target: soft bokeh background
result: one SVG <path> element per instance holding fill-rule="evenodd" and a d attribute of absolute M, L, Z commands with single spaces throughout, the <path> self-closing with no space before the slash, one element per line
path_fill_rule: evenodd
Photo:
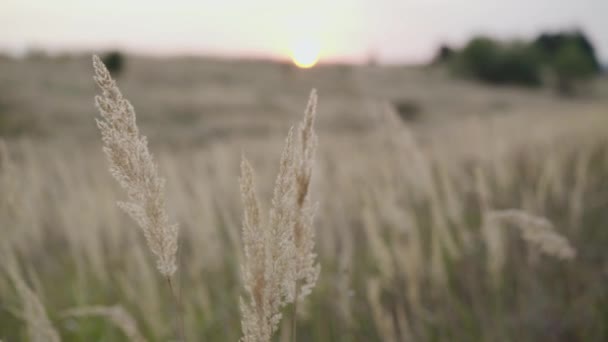
<path fill-rule="evenodd" d="M 26 314 L 27 304 L 7 270 L 13 269 L 40 300 L 63 341 L 120 341 L 129 339 L 104 317 L 65 317 L 65 310 L 95 305 L 124 307 L 147 341 L 174 340 L 175 309 L 138 228 L 114 203 L 126 197 L 108 173 L 95 123 L 91 55 L 99 53 L 136 109 L 138 122 L 166 179 L 170 216 L 181 225 L 180 268 L 178 275 L 188 340 L 234 341 L 240 337 L 239 297 L 243 292 L 240 280 L 242 211 L 237 180 L 241 155 L 249 157 L 257 172 L 260 199 L 268 206 L 285 132 L 300 118 L 312 87 L 319 92 L 317 129 L 320 142 L 312 189 L 319 206 L 317 217 L 317 249 L 322 270 L 318 285 L 302 307 L 296 324 L 299 341 L 608 341 L 608 260 L 607 247 L 608 89 L 605 68 L 608 57 L 608 1 L 312 1 L 297 3 L 273 1 L 27 1 L 5 0 L 0 3 L 0 339 L 4 341 L 36 341 L 27 331 L 37 325 Z M 292 317 L 287 313 L 275 340 L 290 341 Z M 563 257 L 563 240 L 577 252 L 574 258 Z M 510 222 L 494 220 L 509 209 Z"/>
<path fill-rule="evenodd" d="M 170 5 L 162 1 L 121 0 L 91 1 L 61 0 L 52 1 L 4 0 L 0 14 L 0 48 L 19 54 L 31 48 L 47 49 L 55 52 L 76 51 L 84 49 L 118 49 L 136 53 L 163 55 L 190 55 L 253 56 L 280 59 L 300 40 L 313 39 L 321 45 L 324 58 L 345 61 L 365 61 L 371 52 L 381 61 L 400 63 L 424 63 L 430 59 L 441 42 L 464 44 L 472 35 L 484 33 L 503 38 L 532 37 L 541 31 L 580 28 L 592 38 L 603 61 L 608 59 L 608 24 L 605 19 L 608 5 L 604 0 L 527 1 L 523 0 L 505 1 L 461 0 L 402 1 L 394 0 L 367 1 L 355 0 L 285 2 L 276 0 L 254 1 L 239 0 L 219 1 L 202 1 L 186 0 Z"/>

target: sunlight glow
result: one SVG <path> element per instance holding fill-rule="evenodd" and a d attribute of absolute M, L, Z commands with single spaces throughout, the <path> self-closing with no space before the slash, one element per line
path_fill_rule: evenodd
<path fill-rule="evenodd" d="M 321 49 L 319 44 L 311 40 L 302 40 L 295 43 L 291 49 L 290 54 L 294 64 L 301 68 L 310 68 L 314 66 L 319 61 L 321 53 Z"/>

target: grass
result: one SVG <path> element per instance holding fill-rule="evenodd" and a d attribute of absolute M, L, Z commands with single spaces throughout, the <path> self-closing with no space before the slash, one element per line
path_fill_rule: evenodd
<path fill-rule="evenodd" d="M 492 118 L 429 121 L 407 127 L 380 106 L 366 106 L 375 123 L 365 132 L 335 134 L 322 128 L 325 122 L 338 122 L 340 115 L 332 112 L 338 100 L 330 92 L 319 108 L 320 145 L 310 192 L 320 202 L 316 218 L 316 250 L 322 269 L 315 289 L 298 309 L 298 341 L 389 341 L 393 340 L 536 341 L 606 340 L 608 332 L 604 326 L 608 293 L 603 285 L 608 237 L 605 228 L 608 193 L 603 185 L 608 169 L 608 148 L 602 103 L 568 104 L 553 116 L 515 112 Z M 0 218 L 4 235 L 0 250 L 14 258 L 25 284 L 35 293 L 63 341 L 126 341 L 125 335 L 109 320 L 92 317 L 67 318 L 63 313 L 74 308 L 120 304 L 133 318 L 141 334 L 149 341 L 173 339 L 173 302 L 144 239 L 131 220 L 114 205 L 123 192 L 109 175 L 97 138 L 77 144 L 50 138 L 44 141 L 28 137 L 8 140 L 0 170 Z M 240 156 L 244 150 L 256 172 L 259 198 L 271 198 L 280 152 L 282 132 L 264 139 L 240 138 L 219 140 L 205 145 L 169 144 L 160 134 L 152 133 L 150 149 L 154 152 L 160 173 L 167 179 L 166 211 L 181 226 L 178 265 L 186 340 L 234 341 L 242 336 L 238 298 L 244 294 L 241 274 L 243 237 L 241 233 L 242 208 L 238 185 Z M 514 229 L 504 226 L 495 242 L 484 237 L 481 224 L 484 210 L 502 210 L 516 208 L 547 219 L 577 252 L 573 260 L 560 260 L 540 253 Z M 0 278 L 0 339 L 7 341 L 27 340 L 27 326 L 20 315 L 22 304 L 13 282 L 4 269 Z M 497 277 L 488 262 L 493 245 L 502 246 L 505 254 Z M 282 319 L 274 340 L 290 341 L 292 328 L 290 319 Z M 520 97 L 538 101 L 517 93 L 514 107 L 535 110 L 545 105 L 523 102 Z M 440 102 L 454 93 L 436 90 Z M 142 132 L 148 133 L 144 110 L 137 107 L 143 118 Z M 127 89 L 135 88 L 126 71 Z M 576 119 L 566 115 L 579 108 Z M 500 96 L 479 90 L 486 97 Z M 164 134 L 175 134 L 170 126 Z"/>

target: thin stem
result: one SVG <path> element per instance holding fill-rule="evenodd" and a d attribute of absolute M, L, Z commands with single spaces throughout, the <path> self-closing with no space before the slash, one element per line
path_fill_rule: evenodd
<path fill-rule="evenodd" d="M 298 290 L 299 290 L 298 286 L 298 282 L 296 281 L 295 293 L 295 297 L 293 306 L 292 307 L 293 311 L 292 316 L 292 327 L 291 331 L 292 337 L 292 342 L 297 342 L 297 314 L 298 294 Z"/>
<path fill-rule="evenodd" d="M 178 321 L 177 334 L 180 341 L 186 342 L 184 325 L 183 316 L 183 312 L 181 302 L 181 296 L 178 296 L 174 289 L 173 283 L 172 282 L 171 277 L 167 276 L 166 278 L 171 294 L 175 307 L 176 315 L 177 313 Z"/>

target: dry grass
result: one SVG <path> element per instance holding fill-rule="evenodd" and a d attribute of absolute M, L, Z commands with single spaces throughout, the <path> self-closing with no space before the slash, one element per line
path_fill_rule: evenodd
<path fill-rule="evenodd" d="M 292 333 L 295 341 L 296 337 L 297 303 L 310 294 L 318 279 L 320 268 L 316 261 L 313 220 L 314 214 L 310 198 L 310 186 L 317 140 L 314 128 L 317 98 L 316 91 L 312 91 L 303 120 L 294 134 L 293 128 L 289 131 L 281 157 L 279 171 L 275 184 L 271 207 L 267 222 L 262 220 L 255 188 L 253 169 L 249 162 L 243 157 L 241 164 L 241 193 L 245 211 L 245 217 L 243 225 L 243 237 L 245 256 L 243 271 L 243 279 L 248 296 L 248 300 L 241 299 L 243 341 L 252 342 L 261 342 L 270 341 L 278 327 L 282 317 L 281 309 L 290 303 L 294 305 Z"/>
<path fill-rule="evenodd" d="M 52 342 L 57 342 L 61 341 L 59 334 L 55 329 L 48 316 L 45 307 L 36 293 L 26 284 L 21 275 L 15 260 L 10 256 L 4 256 L 4 261 L 7 273 L 12 281 L 21 302 L 22 309 L 18 311 L 17 315 L 21 317 L 26 324 L 26 333 L 28 341 L 37 342 L 41 342 L 45 341 Z"/>
<path fill-rule="evenodd" d="M 575 258 L 576 252 L 570 244 L 568 240 L 555 231 L 554 226 L 545 218 L 532 215 L 524 211 L 511 209 L 509 210 L 503 210 L 489 213 L 489 224 L 511 223 L 517 226 L 520 230 L 523 239 L 539 251 L 553 257 L 566 260 Z"/>
<path fill-rule="evenodd" d="M 603 278 L 608 238 L 604 228 L 608 198 L 603 186 L 608 169 L 608 146 L 604 104 L 595 99 L 568 104 L 550 103 L 550 95 L 456 85 L 434 73 L 427 76 L 421 71 L 356 69 L 347 82 L 351 94 L 330 89 L 330 78 L 318 88 L 323 97 L 317 124 L 322 142 L 317 153 L 314 178 L 308 179 L 307 167 L 280 168 L 276 165 L 309 165 L 281 161 L 281 140 L 287 126 L 282 124 L 262 139 L 246 135 L 211 140 L 204 145 L 179 135 L 179 123 L 166 127 L 153 119 L 165 109 L 157 103 L 180 103 L 210 89 L 200 87 L 180 95 L 182 77 L 167 78 L 168 85 L 145 88 L 137 79 L 160 80 L 178 71 L 154 67 L 151 73 L 134 61 L 132 73 L 119 80 L 135 104 L 149 102 L 138 108 L 142 132 L 149 133 L 159 172 L 168 180 L 165 196 L 166 215 L 180 224 L 180 266 L 174 277 L 181 293 L 185 340 L 235 341 L 242 336 L 239 302 L 243 287 L 241 264 L 257 275 L 256 263 L 249 263 L 257 241 L 267 241 L 255 232 L 293 225 L 263 224 L 283 220 L 282 209 L 297 217 L 298 211 L 283 209 L 298 191 L 319 200 L 314 223 L 316 261 L 323 267 L 313 292 L 298 307 L 297 331 L 299 341 L 401 341 L 405 340 L 528 341 L 605 340 L 608 301 Z M 67 120 L 48 124 L 63 133 L 73 129 L 92 140 L 30 137 L 6 140 L 0 168 L 0 219 L 3 235 L 2 254 L 12 256 L 20 266 L 20 277 L 45 308 L 35 311 L 48 313 L 44 326 L 54 328 L 64 341 L 126 340 L 125 334 L 110 321 L 91 318 L 55 319 L 57 313 L 70 309 L 118 303 L 129 313 L 142 338 L 153 341 L 172 339 L 173 300 L 149 253 L 147 240 L 114 204 L 123 192 L 109 174 L 92 125 Z M 8 272 L 0 278 L 0 339 L 7 341 L 27 340 L 31 324 L 20 315 L 22 300 Z M 298 113 L 304 99 L 294 96 L 331 69 L 321 69 L 310 74 L 293 74 L 283 94 L 278 89 L 249 87 L 287 104 L 275 112 Z M 430 119 L 406 126 L 374 101 L 374 97 L 389 99 L 405 94 L 418 98 Z M 502 98 L 513 105 L 503 115 L 438 119 L 453 107 L 455 112 L 473 109 L 482 112 L 490 98 Z M 245 194 L 254 194 L 249 171 L 255 169 L 258 198 L 280 198 L 267 209 L 250 195 L 244 197 L 250 235 L 241 223 L 243 207 L 238 184 L 242 152 L 249 157 L 241 179 Z M 510 227 L 494 225 L 495 212 L 514 207 L 539 216 Z M 72 97 L 77 104 L 64 115 L 91 121 L 90 101 L 93 87 Z M 358 107 L 354 122 L 372 122 L 363 130 L 332 130 L 352 107 Z M 304 192 L 293 186 L 275 196 L 277 172 L 301 180 L 284 184 L 306 184 Z M 259 100 L 245 96 L 246 82 L 230 88 L 243 109 Z M 69 63 L 45 72 L 53 89 L 61 96 L 57 72 L 74 67 Z M 276 340 L 289 340 L 293 329 L 290 319 L 277 323 Z M 565 260 L 537 257 L 542 251 L 576 251 L 576 257 Z M 304 139 L 295 127 L 286 150 L 295 150 Z M 76 64 L 82 71 L 62 75 L 87 80 L 90 68 Z M 557 235 L 545 241 L 532 231 L 538 226 Z M 280 283 L 284 303 L 296 292 Z M 248 118 L 262 127 L 270 116 Z M 304 219 L 316 203 L 308 198 Z M 30 99 L 34 114 L 44 106 Z M 17 87 L 33 86 L 29 75 Z M 439 103 L 430 107 L 423 91 Z M 198 123 L 186 129 L 191 134 L 199 129 Z M 243 66 L 244 75 L 257 75 Z M 272 67 L 260 69 L 273 75 Z M 279 122 L 294 121 L 288 115 Z M 209 117 L 210 126 L 218 123 Z"/>
<path fill-rule="evenodd" d="M 109 162 L 110 173 L 127 192 L 130 202 L 118 202 L 119 206 L 136 221 L 143 231 L 150 249 L 157 256 L 157 266 L 160 273 L 166 277 L 171 277 L 177 269 L 176 260 L 178 232 L 177 224 L 170 224 L 166 211 L 164 190 L 165 180 L 158 175 L 157 166 L 151 154 L 148 149 L 146 136 L 140 135 L 136 122 L 135 112 L 132 105 L 123 96 L 111 77 L 109 72 L 98 57 L 94 55 L 95 80 L 102 91 L 102 95 L 95 98 L 96 105 L 102 115 L 102 120 L 97 120 L 97 124 L 102 134 L 103 148 Z"/>
<path fill-rule="evenodd" d="M 146 342 L 147 340 L 143 337 L 138 328 L 135 320 L 121 305 L 117 305 L 113 306 L 101 306 L 81 307 L 67 310 L 63 312 L 63 316 L 68 317 L 88 317 L 95 316 L 104 318 L 110 321 L 122 331 L 129 341 L 136 342 Z"/>

